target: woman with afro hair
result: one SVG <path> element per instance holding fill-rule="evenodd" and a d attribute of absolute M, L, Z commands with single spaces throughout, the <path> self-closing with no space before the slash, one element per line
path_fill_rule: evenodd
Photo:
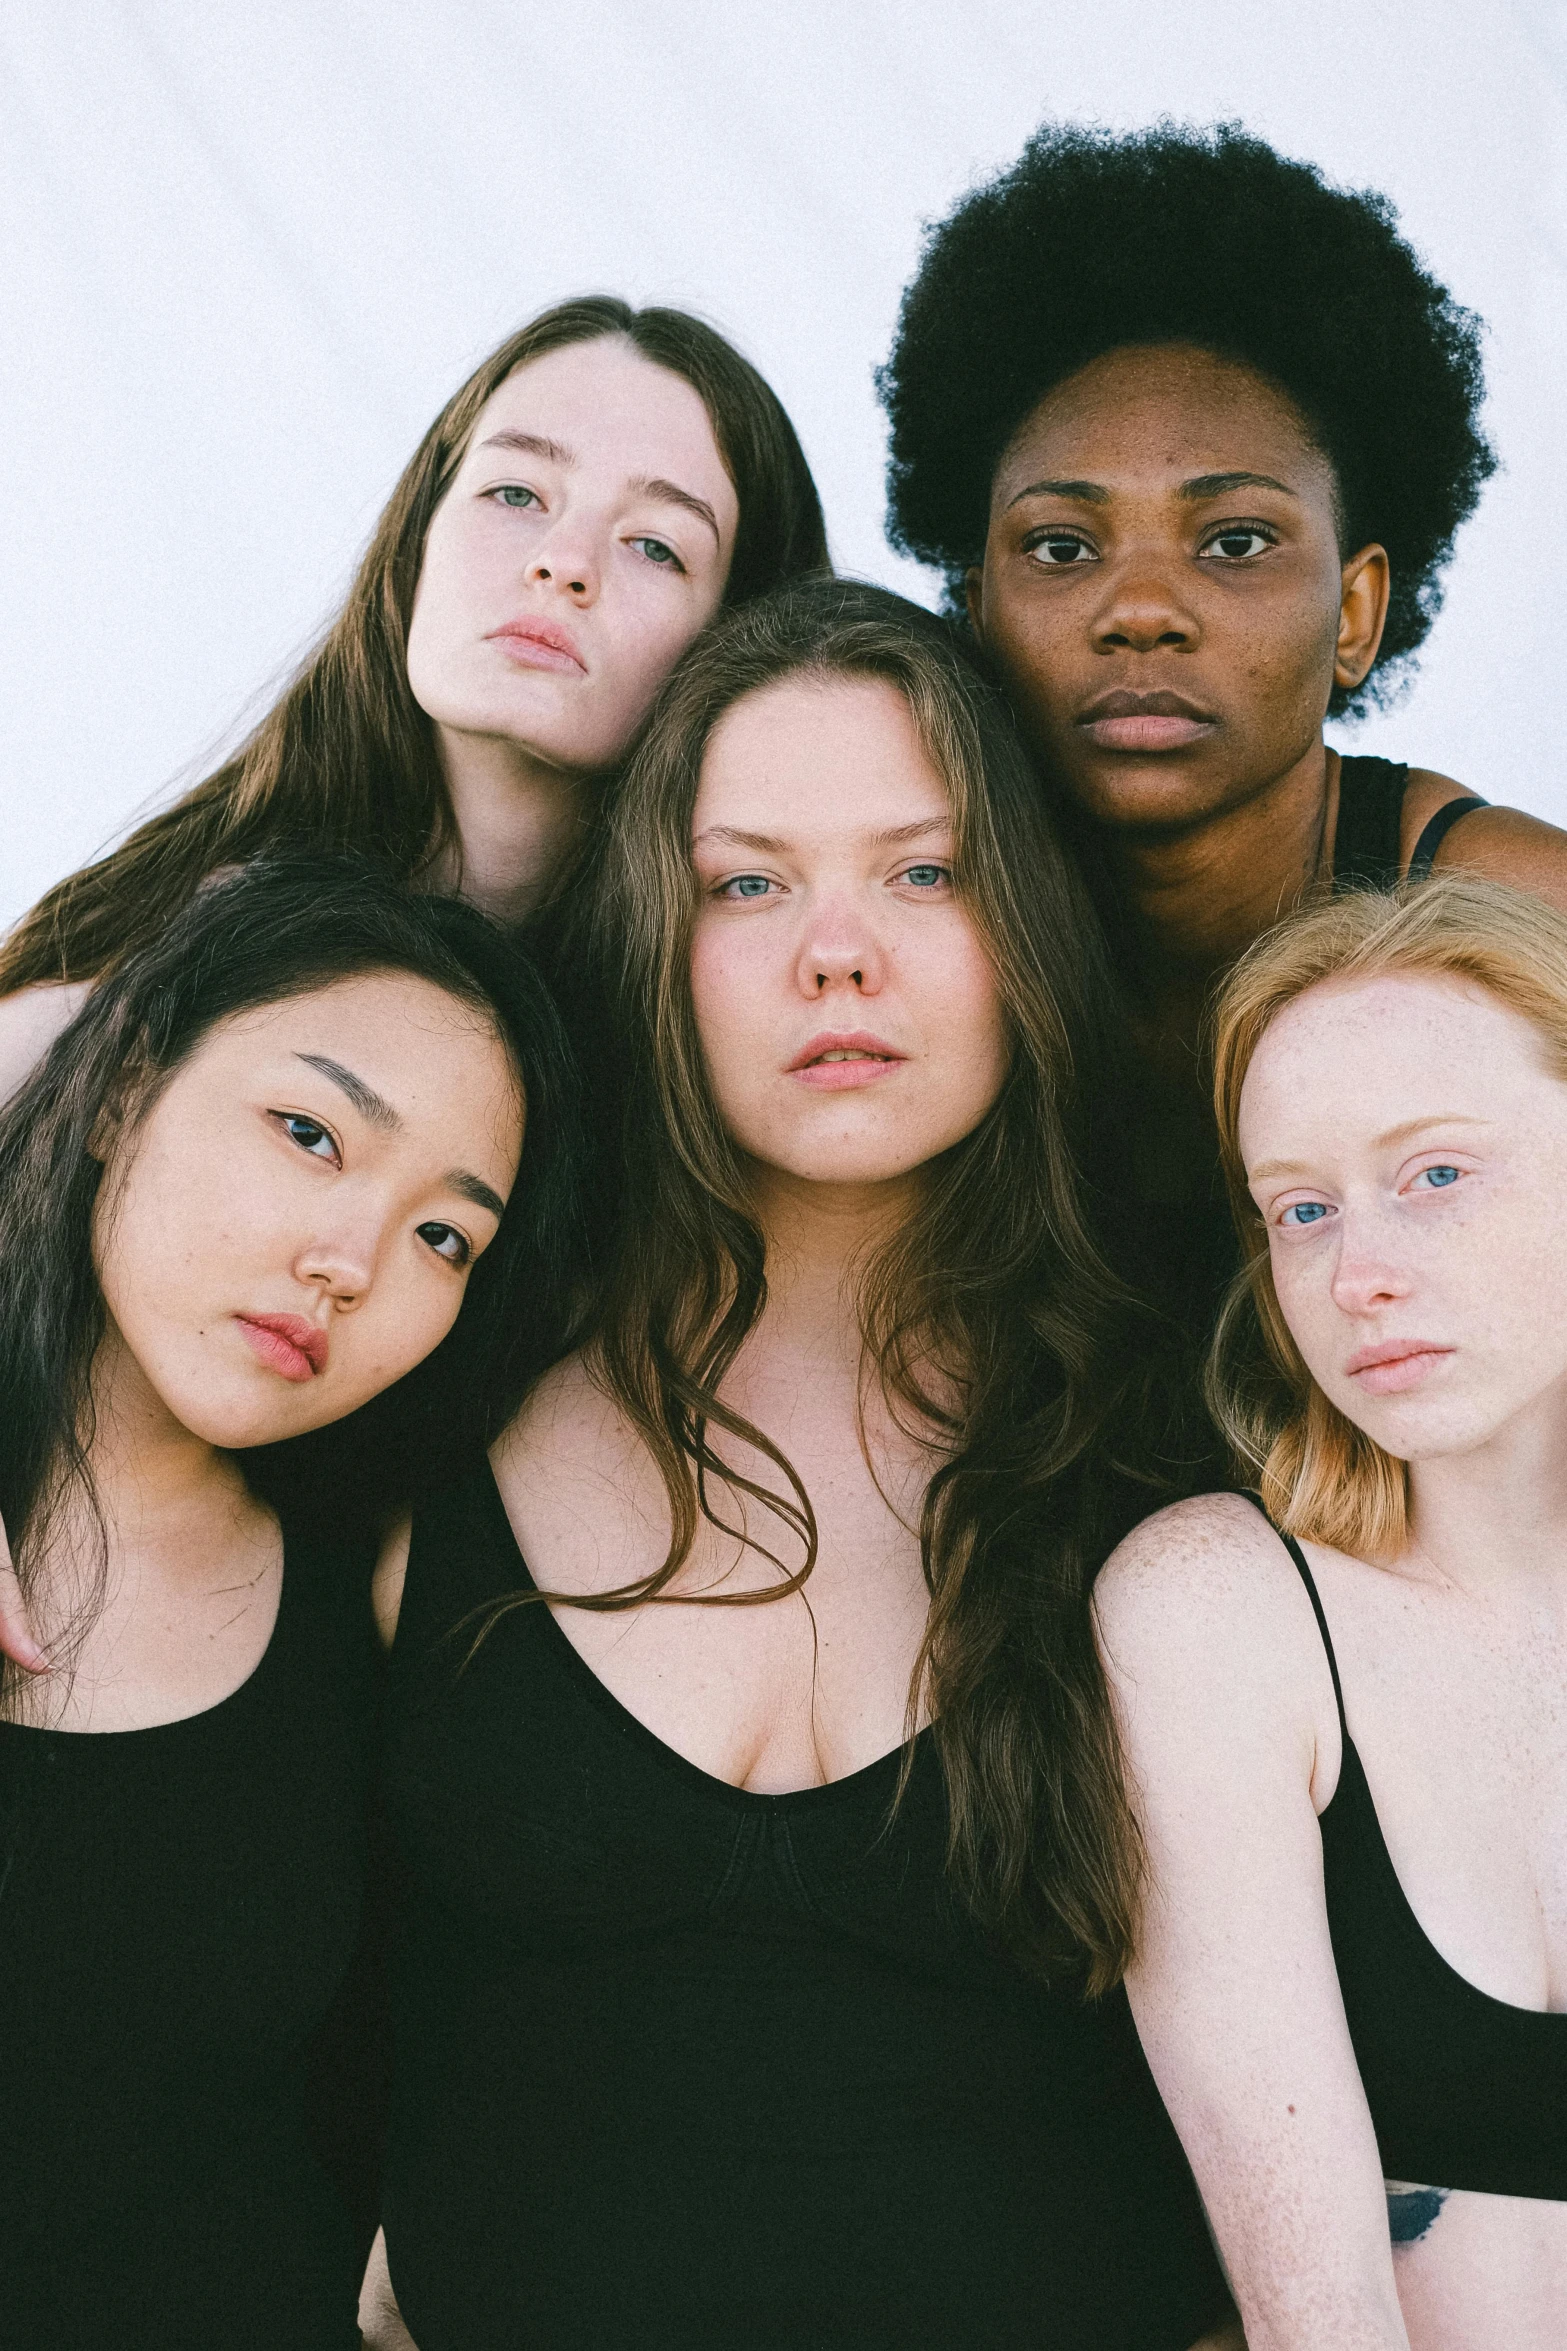
<path fill-rule="evenodd" d="M 1129 1175 L 1136 1194 L 1189 1207 L 1174 1305 L 1196 1338 L 1232 1259 L 1197 1048 L 1209 990 L 1262 931 L 1323 886 L 1381 885 L 1456 864 L 1567 904 L 1567 834 L 1515 810 L 1491 807 L 1448 777 L 1374 758 L 1342 758 L 1323 741 L 1323 721 L 1375 705 L 1410 666 L 1441 604 L 1441 570 L 1496 461 L 1480 429 L 1480 323 L 1422 268 L 1383 196 L 1342 190 L 1233 125 L 1200 131 L 1164 125 L 1129 136 L 1047 124 L 1008 171 L 969 194 L 931 234 L 880 383 L 891 424 L 890 531 L 897 547 L 939 568 L 1002 679 L 1076 830 L 1114 939 L 1137 1044 L 1139 1109 Z"/>

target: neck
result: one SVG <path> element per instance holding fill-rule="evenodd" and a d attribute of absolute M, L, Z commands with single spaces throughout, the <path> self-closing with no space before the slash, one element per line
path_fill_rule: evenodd
<path fill-rule="evenodd" d="M 1330 861 L 1338 791 L 1338 757 L 1319 737 L 1302 757 L 1243 802 L 1177 832 L 1124 831 L 1101 835 L 1132 947 L 1132 981 L 1148 1009 L 1190 996 L 1200 1001 L 1211 983 L 1266 929 L 1294 907 L 1318 881 Z"/>
<path fill-rule="evenodd" d="M 1567 1605 L 1567 1394 L 1554 1388 L 1534 1406 L 1510 1422 L 1489 1441 L 1471 1451 L 1413 1463 L 1410 1470 L 1411 1526 L 1415 1550 L 1460 1588 L 1476 1596 L 1502 1596 L 1508 1591 L 1536 1597 L 1554 1590 Z"/>
<path fill-rule="evenodd" d="M 831 1363 L 858 1380 L 862 1349 L 858 1299 L 859 1276 L 866 1261 L 908 1214 L 914 1198 L 914 1178 L 870 1185 L 834 1185 L 803 1181 L 771 1168 L 759 1173 L 752 1198 L 767 1247 L 768 1302 L 764 1321 L 767 1343 L 803 1353 L 819 1364 Z"/>
<path fill-rule="evenodd" d="M 188 1544 L 192 1565 L 211 1564 L 214 1517 L 229 1521 L 258 1511 L 235 1461 L 186 1429 L 165 1406 L 112 1324 L 100 1347 L 92 1375 L 94 1427 L 89 1459 L 95 1493 L 115 1559 L 148 1553 L 178 1573 Z"/>
<path fill-rule="evenodd" d="M 505 925 L 521 924 L 538 909 L 575 845 L 586 817 L 584 778 L 577 772 L 549 764 L 522 746 L 504 738 L 465 733 L 443 726 L 436 729 L 439 756 L 456 826 L 457 844 L 443 852 L 434 869 L 434 887 L 458 895 Z"/>

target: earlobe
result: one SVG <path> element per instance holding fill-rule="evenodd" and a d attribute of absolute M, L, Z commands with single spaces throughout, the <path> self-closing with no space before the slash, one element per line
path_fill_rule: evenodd
<path fill-rule="evenodd" d="M 1370 543 L 1343 565 L 1340 616 L 1334 667 L 1334 682 L 1340 689 L 1353 689 L 1363 682 L 1375 660 L 1386 621 L 1390 587 L 1390 568 L 1385 550 L 1379 545 Z"/>
<path fill-rule="evenodd" d="M 983 619 L 983 569 L 976 566 L 967 570 L 964 576 L 964 595 L 968 621 L 974 636 L 982 644 L 984 640 Z"/>

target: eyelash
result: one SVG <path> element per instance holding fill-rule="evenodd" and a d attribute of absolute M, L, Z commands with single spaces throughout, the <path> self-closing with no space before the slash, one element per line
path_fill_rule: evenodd
<path fill-rule="evenodd" d="M 757 874 L 742 874 L 731 877 L 715 886 L 711 894 L 718 900 L 730 903 L 757 903 L 779 887 L 771 878 Z M 935 860 L 920 860 L 913 863 L 895 878 L 906 881 L 916 872 L 938 875 L 943 883 L 951 883 L 951 868 Z M 768 884 L 765 890 L 738 896 L 731 896 L 745 881 L 760 881 Z M 933 884 L 911 884 L 922 894 L 933 894 Z"/>
<path fill-rule="evenodd" d="M 1045 527 L 1024 540 L 1023 552 L 1030 556 L 1046 546 L 1071 546 L 1075 549 L 1086 549 L 1095 562 L 1100 559 L 1099 551 L 1087 535 L 1065 526 Z M 1243 519 L 1227 522 L 1208 533 L 1199 546 L 1198 557 L 1200 561 L 1219 540 L 1246 536 L 1260 537 L 1268 546 L 1278 545 L 1278 534 L 1271 526 L 1259 520 Z M 1042 563 L 1038 568 L 1063 570 L 1080 566 L 1076 556 L 1071 561 Z M 1256 561 L 1255 551 L 1247 556 L 1221 558 L 1226 565 Z"/>
<path fill-rule="evenodd" d="M 1311 1201 L 1290 1202 L 1278 1213 L 1277 1222 L 1281 1228 L 1294 1231 L 1312 1230 L 1327 1220 L 1331 1212 L 1326 1203 Z M 1451 1162 L 1433 1162 L 1415 1171 L 1404 1188 L 1411 1191 L 1422 1184 L 1422 1179 L 1439 1175 L 1449 1176 L 1453 1182 L 1436 1185 L 1423 1185 L 1426 1190 L 1447 1191 L 1462 1181 L 1465 1171 Z M 1289 1221 L 1299 1210 L 1322 1208 L 1323 1214 L 1311 1217 L 1303 1224 Z"/>
<path fill-rule="evenodd" d="M 342 1156 L 340 1141 L 323 1122 L 307 1114 L 273 1110 L 269 1115 L 277 1121 L 291 1142 L 306 1156 L 321 1159 L 325 1156 L 300 1140 L 294 1129 L 303 1128 L 332 1145 L 330 1164 L 341 1170 Z M 460 1257 L 442 1259 L 460 1270 L 468 1266 L 473 1256 L 472 1244 L 458 1229 L 441 1221 L 430 1220 L 416 1228 L 417 1234 L 439 1257 L 442 1253 L 429 1238 L 432 1233 L 450 1237 L 459 1245 Z"/>
<path fill-rule="evenodd" d="M 536 508 L 542 511 L 542 500 L 529 486 L 518 484 L 501 484 L 484 493 L 485 497 L 510 511 L 527 511 Z M 644 557 L 654 568 L 672 570 L 684 575 L 687 569 L 675 549 L 667 542 L 651 534 L 635 534 L 626 543 L 633 548 L 643 550 L 654 548 L 661 550 L 662 558 L 649 554 Z"/>

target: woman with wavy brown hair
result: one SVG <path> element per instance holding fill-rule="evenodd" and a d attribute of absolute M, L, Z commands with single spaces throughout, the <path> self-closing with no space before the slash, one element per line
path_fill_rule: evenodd
<path fill-rule="evenodd" d="M 1567 2326 L 1567 1382 L 1567 916 L 1498 883 L 1441 877 L 1399 896 L 1351 895 L 1287 922 L 1239 963 L 1218 1005 L 1215 1107 L 1246 1268 L 1220 1333 L 1211 1382 L 1220 1418 L 1258 1494 L 1189 1501 L 1137 1529 L 1100 1578 L 1097 1604 L 1134 1772 L 1150 1874 L 1128 1987 L 1142 2037 L 1199 2179 L 1254 2351 L 1551 2350 Z"/>
<path fill-rule="evenodd" d="M 1227 2307 L 1190 2180 L 1117 1996 L 1085 2003 L 1112 1976 L 1091 1921 L 1128 1901 L 1118 1757 L 1087 1607 L 1093 1567 L 1145 1497 L 1126 1464 L 1145 1441 L 1135 1309 L 1096 1251 L 1079 1171 L 1108 985 L 1094 921 L 1057 845 L 1004 706 L 938 621 L 878 589 L 822 581 L 721 619 L 671 678 L 613 809 L 596 915 L 631 1040 L 623 1227 L 590 1345 L 546 1378 L 478 1476 L 419 1514 L 382 1561 L 378 1598 L 393 1650 L 388 1800 L 410 1887 L 383 2247 L 363 2314 L 371 2343 L 734 2346 L 1091 2343 L 1100 2351 L 1184 2351 Z"/>

